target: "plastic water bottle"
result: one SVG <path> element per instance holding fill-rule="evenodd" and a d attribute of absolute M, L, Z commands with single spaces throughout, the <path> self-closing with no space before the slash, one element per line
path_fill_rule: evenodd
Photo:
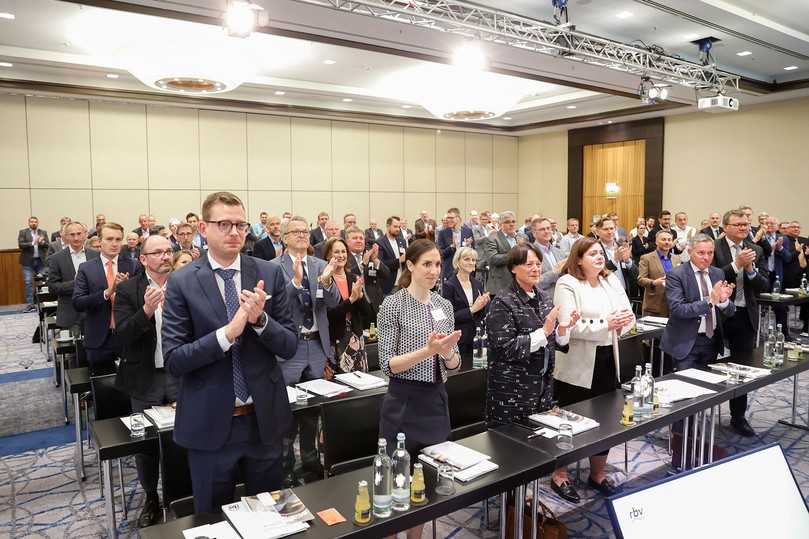
<path fill-rule="evenodd" d="M 642 407 L 643 395 L 641 384 L 641 366 L 636 364 L 635 371 L 635 375 L 631 381 L 631 385 L 633 398 L 633 421 L 637 423 L 643 420 L 641 408 Z"/>
<path fill-rule="evenodd" d="M 385 518 L 390 516 L 392 511 L 392 495 L 391 460 L 387 453 L 387 441 L 383 438 L 379 438 L 378 443 L 378 454 L 375 456 L 373 466 L 374 470 L 373 487 L 373 513 L 375 517 Z"/>
<path fill-rule="evenodd" d="M 773 288 L 772 292 L 775 294 L 780 294 L 781 292 L 781 284 L 780 280 L 778 276 L 776 276 L 773 286 Z"/>
<path fill-rule="evenodd" d="M 763 360 L 763 364 L 768 367 L 772 367 L 773 358 L 775 354 L 775 338 L 773 326 L 769 325 L 766 339 L 764 345 Z"/>
<path fill-rule="evenodd" d="M 646 369 L 642 376 L 640 381 L 641 393 L 641 416 L 643 420 L 647 420 L 651 417 L 652 407 L 652 400 L 653 396 L 652 391 L 652 387 L 653 381 L 651 380 L 650 367 L 647 363 Z"/>
<path fill-rule="evenodd" d="M 785 343 L 785 337 L 782 329 L 782 325 L 778 323 L 776 330 L 775 338 L 774 351 L 772 361 L 772 366 L 777 367 L 782 366 L 784 361 Z"/>
<path fill-rule="evenodd" d="M 807 280 L 806 276 L 803 276 L 801 280 L 801 290 L 803 294 L 804 295 L 805 295 L 809 294 L 809 284 Z"/>
<path fill-rule="evenodd" d="M 483 339 L 481 329 L 480 327 L 477 327 L 473 341 L 473 368 L 483 368 L 484 366 L 482 346 L 483 344 Z"/>
<path fill-rule="evenodd" d="M 407 511 L 410 507 L 410 458 L 409 454 L 405 448 L 405 434 L 401 432 L 397 434 L 397 446 L 393 454 L 392 463 L 392 507 L 394 511 Z"/>

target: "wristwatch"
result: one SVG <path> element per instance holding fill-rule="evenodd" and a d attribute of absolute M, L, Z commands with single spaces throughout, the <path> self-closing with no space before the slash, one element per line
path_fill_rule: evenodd
<path fill-rule="evenodd" d="M 266 312 L 262 312 L 261 316 L 258 319 L 255 324 L 250 324 L 255 328 L 260 329 L 266 325 L 268 320 L 268 316 Z"/>

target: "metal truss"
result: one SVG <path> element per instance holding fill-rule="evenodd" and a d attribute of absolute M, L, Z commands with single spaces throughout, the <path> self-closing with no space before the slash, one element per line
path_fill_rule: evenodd
<path fill-rule="evenodd" d="M 495 10 L 458 0 L 295 0 L 302 2 L 430 29 L 483 40 L 615 70 L 647 77 L 658 81 L 685 86 L 699 90 L 723 91 L 727 88 L 739 89 L 740 76 L 716 69 L 713 65 L 705 66 L 637 47 L 576 31 L 573 27 L 554 24 Z"/>

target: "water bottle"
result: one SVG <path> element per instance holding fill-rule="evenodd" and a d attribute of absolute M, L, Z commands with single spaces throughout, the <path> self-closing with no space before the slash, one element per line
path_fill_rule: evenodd
<path fill-rule="evenodd" d="M 801 280 L 801 292 L 805 295 L 809 294 L 809 284 L 807 280 L 806 276 L 803 276 Z"/>
<path fill-rule="evenodd" d="M 774 353 L 773 352 L 772 364 L 775 368 L 783 365 L 784 360 L 785 344 L 785 337 L 782 329 L 782 325 L 778 324 L 775 336 Z"/>
<path fill-rule="evenodd" d="M 649 364 L 647 364 L 645 371 L 641 377 L 640 383 L 641 391 L 641 416 L 643 420 L 647 420 L 651 417 L 652 407 L 653 406 L 652 401 L 653 395 L 651 391 L 652 389 L 652 384 Z"/>
<path fill-rule="evenodd" d="M 481 338 L 481 345 L 482 363 L 482 367 L 487 368 L 488 361 L 487 356 L 488 344 L 488 340 L 487 333 L 485 325 L 482 327 Z"/>
<path fill-rule="evenodd" d="M 781 292 L 781 284 L 780 280 L 778 276 L 776 276 L 773 286 L 773 288 L 772 292 L 775 294 L 780 294 Z"/>
<path fill-rule="evenodd" d="M 629 384 L 631 384 L 633 399 L 633 421 L 637 423 L 643 420 L 641 408 L 643 397 L 642 398 L 641 375 L 641 366 L 637 365 L 635 368 L 635 375 Z"/>
<path fill-rule="evenodd" d="M 385 518 L 391 516 L 392 496 L 391 460 L 387 453 L 387 441 L 383 438 L 379 438 L 378 443 L 378 454 L 375 456 L 373 464 L 374 471 L 373 484 L 373 513 L 375 517 Z"/>
<path fill-rule="evenodd" d="M 483 368 L 482 338 L 481 329 L 480 327 L 477 327 L 473 341 L 473 368 Z"/>
<path fill-rule="evenodd" d="M 772 367 L 773 358 L 775 353 L 775 338 L 773 326 L 769 325 L 766 339 L 764 344 L 763 361 L 764 366 Z"/>
<path fill-rule="evenodd" d="M 401 432 L 397 434 L 397 446 L 393 454 L 392 463 L 392 509 L 395 511 L 407 511 L 410 507 L 410 458 L 409 454 L 405 448 L 405 434 Z"/>

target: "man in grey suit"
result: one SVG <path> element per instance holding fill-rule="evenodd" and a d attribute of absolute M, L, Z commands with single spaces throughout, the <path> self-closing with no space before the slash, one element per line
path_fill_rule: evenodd
<path fill-rule="evenodd" d="M 517 222 L 515 214 L 510 211 L 505 211 L 500 214 L 500 230 L 490 237 L 486 243 L 484 250 L 489 267 L 489 272 L 485 290 L 494 296 L 509 287 L 513 281 L 513 277 L 507 266 L 507 255 L 511 248 L 517 245 L 516 226 Z"/>
<path fill-rule="evenodd" d="M 291 359 L 277 358 L 286 384 L 291 385 L 323 377 L 327 359 L 333 358 L 333 350 L 330 343 L 327 309 L 337 306 L 341 299 L 339 291 L 332 277 L 333 265 L 313 256 L 306 256 L 309 245 L 309 232 L 305 218 L 295 216 L 287 224 L 285 240 L 287 248 L 283 255 L 274 259 L 270 263 L 280 267 L 284 276 L 292 317 L 298 332 L 297 350 Z M 312 413 L 299 414 L 295 431 L 300 431 L 300 450 L 304 473 L 303 479 L 307 482 L 323 478 L 323 473 L 316 444 L 318 415 L 316 411 Z M 294 468 L 294 440 L 296 432 L 292 431 L 285 442 L 284 467 L 284 483 L 290 485 L 295 485 Z"/>
<path fill-rule="evenodd" d="M 556 283 L 560 276 L 560 270 L 566 259 L 561 250 L 553 244 L 553 230 L 551 221 L 547 218 L 539 217 L 532 220 L 531 227 L 531 231 L 535 240 L 533 245 L 537 246 L 542 254 L 542 263 L 541 276 L 538 285 L 540 289 L 547 293 L 553 298 Z"/>
<path fill-rule="evenodd" d="M 62 329 L 70 329 L 78 325 L 80 330 L 83 313 L 77 313 L 72 304 L 72 298 L 74 287 L 74 281 L 79 265 L 87 260 L 91 260 L 99 256 L 99 252 L 91 249 L 85 249 L 85 243 L 87 236 L 87 229 L 82 223 L 75 221 L 63 227 L 62 239 L 67 242 L 67 247 L 51 255 L 48 259 L 48 274 L 47 283 L 49 291 L 57 294 L 56 326 Z"/>
<path fill-rule="evenodd" d="M 20 230 L 18 234 L 18 246 L 20 250 L 20 260 L 24 281 L 27 306 L 26 313 L 35 310 L 34 301 L 34 276 L 42 272 L 45 267 L 44 261 L 47 257 L 49 244 L 47 232 L 38 228 L 39 221 L 37 217 L 31 216 L 28 221 L 28 227 Z"/>

